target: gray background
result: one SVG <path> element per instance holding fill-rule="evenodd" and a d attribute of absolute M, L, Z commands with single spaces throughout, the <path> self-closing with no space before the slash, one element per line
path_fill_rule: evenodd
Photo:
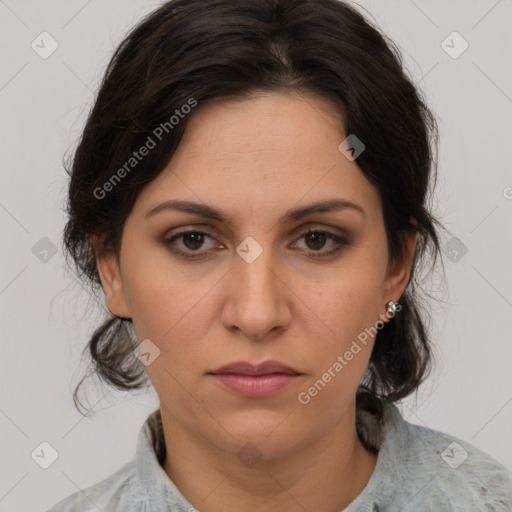
<path fill-rule="evenodd" d="M 128 28 L 160 2 L 146 0 L 72 1 L 0 0 L 0 73 L 1 155 L 0 224 L 2 236 L 0 275 L 1 354 L 0 361 L 0 511 L 43 511 L 65 496 L 105 478 L 133 456 L 138 432 L 147 414 L 158 406 L 153 391 L 130 395 L 93 387 L 90 401 L 95 414 L 83 418 L 74 408 L 70 395 L 83 370 L 79 357 L 89 335 L 103 313 L 64 266 L 60 237 L 65 220 L 63 212 L 67 179 L 61 163 L 65 151 L 74 147 L 108 59 Z M 440 302 L 433 305 L 434 336 L 438 354 L 435 372 L 415 399 L 406 400 L 401 409 L 409 421 L 450 433 L 476 445 L 512 469 L 511 427 L 512 423 L 512 337 L 509 330 L 512 317 L 512 177 L 511 168 L 512 58 L 512 2 L 508 0 L 448 1 L 377 0 L 358 2 L 373 15 L 379 26 L 402 48 L 409 72 L 421 86 L 438 117 L 441 131 L 439 179 L 435 212 L 460 241 L 444 238 L 448 282 L 445 290 L 438 276 L 428 284 Z M 45 440 L 58 452 L 58 457 L 48 469 L 42 469 L 30 455 Z M 451 58 L 441 44 L 455 30 L 470 44 L 458 58 Z M 46 30 L 58 44 L 58 49 L 45 60 L 30 46 L 33 41 L 42 48 L 40 33 Z M 446 41 L 452 54 L 463 47 L 453 35 Z M 44 49 L 51 49 L 51 41 L 45 38 Z M 468 250 L 464 255 L 460 243 Z"/>

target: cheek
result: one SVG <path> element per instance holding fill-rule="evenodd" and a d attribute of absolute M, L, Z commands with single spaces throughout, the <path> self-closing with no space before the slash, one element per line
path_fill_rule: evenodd
<path fill-rule="evenodd" d="M 156 389 L 163 385 L 167 387 L 177 385 L 172 378 L 185 385 L 197 373 L 205 370 L 199 362 L 204 361 L 204 348 L 200 341 L 206 339 L 211 326 L 213 310 L 211 305 L 215 286 L 219 279 L 214 276 L 185 278 L 179 271 L 168 265 L 142 263 L 142 258 L 135 258 L 125 265 L 124 287 L 125 295 L 131 311 L 134 328 L 139 341 L 149 339 L 159 348 L 160 356 L 146 370 Z"/>
<path fill-rule="evenodd" d="M 314 322 L 321 326 L 316 333 L 316 339 L 321 339 L 322 343 L 315 343 L 314 377 L 302 388 L 304 401 L 299 403 L 311 402 L 313 407 L 323 407 L 328 403 L 337 404 L 336 411 L 343 407 L 354 394 L 366 370 L 374 343 L 374 339 L 379 327 L 380 315 L 383 311 L 381 282 L 383 269 L 373 262 L 360 259 L 341 269 L 323 286 L 321 291 L 309 295 L 313 302 L 313 309 L 318 319 Z"/>
<path fill-rule="evenodd" d="M 374 343 L 375 323 L 376 307 L 372 308 L 372 294 L 374 290 L 370 287 L 362 293 L 360 288 L 349 293 L 346 288 L 344 293 L 340 292 L 330 303 L 339 305 L 326 311 L 327 322 L 336 335 L 323 336 L 321 343 L 316 343 L 314 349 L 315 359 L 312 366 L 313 374 L 301 388 L 297 401 L 317 412 L 312 415 L 321 414 L 327 423 L 336 419 L 350 402 L 354 396 L 368 365 Z"/>
<path fill-rule="evenodd" d="M 307 295 L 314 311 L 319 319 L 331 332 L 330 338 L 343 347 L 367 328 L 374 326 L 376 321 L 380 320 L 379 316 L 383 311 L 382 294 L 383 270 L 376 264 L 369 265 L 360 257 L 360 261 L 331 272 L 331 278 L 325 280 L 320 287 L 312 288 L 308 287 Z"/>
<path fill-rule="evenodd" d="M 126 256 L 123 262 L 123 282 L 125 297 L 133 318 L 134 324 L 139 330 L 142 336 L 164 341 L 167 335 L 180 328 L 180 323 L 194 308 L 203 294 L 204 284 L 192 279 L 185 279 L 173 265 L 164 257 L 164 253 L 159 249 L 150 249 L 140 250 L 127 244 L 126 249 Z"/>
<path fill-rule="evenodd" d="M 178 279 L 172 281 L 156 272 L 142 271 L 137 275 L 146 277 L 132 280 L 125 289 L 129 297 L 134 328 L 139 340 L 149 339 L 158 347 L 159 355 L 146 369 L 147 374 L 160 399 L 165 402 L 172 398 L 172 407 L 186 415 L 201 417 L 200 408 L 196 411 L 187 390 L 196 390 L 198 375 L 205 370 L 200 363 L 204 361 L 204 348 L 198 341 L 205 338 L 208 325 L 204 312 L 204 304 L 201 300 L 203 287 L 182 284 Z M 201 400 L 198 395 L 196 399 Z"/>

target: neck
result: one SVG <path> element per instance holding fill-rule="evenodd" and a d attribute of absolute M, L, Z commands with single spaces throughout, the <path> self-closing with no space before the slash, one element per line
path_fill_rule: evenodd
<path fill-rule="evenodd" d="M 213 445 L 204 438 L 184 428 L 165 408 L 161 408 L 163 426 L 168 456 L 164 463 L 164 470 L 189 502 L 202 512 L 223 512 L 227 510 L 247 510 L 248 503 L 254 512 L 319 510 L 319 505 L 323 511 L 342 510 L 356 498 L 367 484 L 376 465 L 377 455 L 366 450 L 359 440 L 355 426 L 355 400 L 337 424 L 322 436 L 286 452 L 286 456 L 276 457 L 269 456 L 253 459 L 252 463 L 243 464 L 236 452 L 231 452 Z"/>

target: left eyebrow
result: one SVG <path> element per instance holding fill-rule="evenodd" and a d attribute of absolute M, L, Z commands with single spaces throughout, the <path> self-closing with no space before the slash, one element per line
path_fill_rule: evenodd
<path fill-rule="evenodd" d="M 201 217 L 215 220 L 222 223 L 230 224 L 234 223 L 231 217 L 222 210 L 206 204 L 183 200 L 169 200 L 155 206 L 146 213 L 145 218 L 153 216 L 161 212 L 170 210 L 183 212 Z M 354 202 L 343 199 L 329 199 L 317 202 L 301 207 L 290 209 L 282 215 L 278 222 L 280 224 L 295 222 L 302 219 L 317 213 L 348 210 L 359 212 L 364 217 L 366 217 L 366 213 L 362 207 Z"/>

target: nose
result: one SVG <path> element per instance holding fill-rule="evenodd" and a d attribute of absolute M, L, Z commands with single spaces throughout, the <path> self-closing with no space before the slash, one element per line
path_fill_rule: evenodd
<path fill-rule="evenodd" d="M 231 331 L 240 331 L 248 338 L 252 340 L 260 340 L 267 339 L 271 332 L 277 332 L 287 328 L 291 320 L 291 302 L 293 295 L 287 283 L 283 268 L 273 260 L 270 249 L 264 249 L 260 256 L 250 264 L 238 255 L 234 262 L 234 267 L 229 274 L 228 289 L 228 295 L 223 309 L 222 320 L 224 327 Z"/>

